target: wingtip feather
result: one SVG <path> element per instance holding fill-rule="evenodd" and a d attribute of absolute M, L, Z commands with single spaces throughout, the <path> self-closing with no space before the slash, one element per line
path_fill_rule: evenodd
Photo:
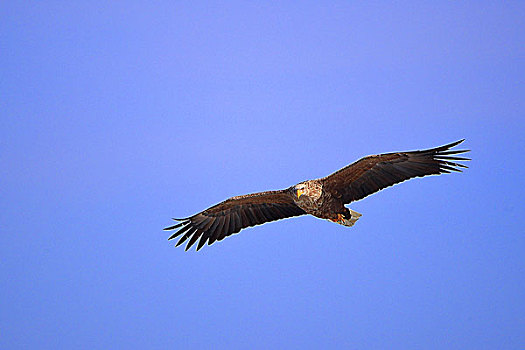
<path fill-rule="evenodd" d="M 172 234 L 168 239 L 168 241 L 173 239 L 177 237 L 178 235 L 177 231 L 176 233 Z"/>
<path fill-rule="evenodd" d="M 182 236 L 176 244 L 175 247 L 178 247 L 184 243 L 189 237 L 189 236 L 190 235 L 186 234 Z"/>
<path fill-rule="evenodd" d="M 162 230 L 167 231 L 173 230 L 183 225 L 185 223 L 180 223 L 178 224 L 164 228 L 164 229 Z"/>

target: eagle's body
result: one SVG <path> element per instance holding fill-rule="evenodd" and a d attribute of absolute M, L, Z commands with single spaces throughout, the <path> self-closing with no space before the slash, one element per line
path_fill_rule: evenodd
<path fill-rule="evenodd" d="M 323 182 L 317 179 L 303 182 L 292 187 L 290 189 L 292 193 L 296 190 L 300 190 L 303 192 L 301 196 L 294 196 L 292 197 L 296 205 L 302 209 L 307 213 L 314 216 L 323 218 L 323 212 L 331 212 L 335 210 L 334 206 L 334 202 L 330 200 L 331 198 L 327 192 L 323 192 Z"/>
<path fill-rule="evenodd" d="M 299 196 L 293 196 L 295 204 L 309 214 L 322 219 L 326 219 L 347 226 L 352 226 L 361 214 L 346 208 L 340 198 L 334 197 L 331 191 L 323 191 L 323 179 L 316 179 L 303 182 L 290 188 L 291 191 L 298 190 L 304 192 Z"/>
<path fill-rule="evenodd" d="M 178 246 L 190 238 L 186 251 L 200 238 L 197 248 L 198 251 L 207 241 L 209 245 L 239 231 L 244 228 L 280 219 L 307 214 L 351 227 L 361 215 L 353 210 L 346 208 L 345 204 L 361 199 L 384 188 L 411 178 L 460 171 L 459 167 L 467 167 L 455 161 L 470 160 L 452 155 L 467 152 L 469 150 L 449 150 L 464 140 L 461 140 L 450 144 L 432 149 L 417 151 L 389 153 L 365 157 L 354 163 L 324 178 L 306 181 L 279 191 L 269 191 L 233 197 L 190 217 L 182 219 L 174 219 L 183 222 L 165 229 L 170 230 L 181 227 L 170 239 L 182 235 L 176 246 Z"/>

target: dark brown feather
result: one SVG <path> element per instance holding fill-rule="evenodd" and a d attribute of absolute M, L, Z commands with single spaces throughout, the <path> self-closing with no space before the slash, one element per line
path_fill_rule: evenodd
<path fill-rule="evenodd" d="M 215 218 L 216 222 L 216 224 L 211 227 L 210 230 L 210 237 L 208 240 L 208 245 L 210 245 L 214 243 L 217 239 L 219 233 L 224 223 L 224 217 L 217 217 L 219 218 Z"/>
<path fill-rule="evenodd" d="M 196 231 L 190 239 L 190 240 L 186 246 L 185 249 L 185 251 L 189 250 L 193 244 L 197 241 L 202 234 L 203 233 L 201 230 L 197 229 Z"/>

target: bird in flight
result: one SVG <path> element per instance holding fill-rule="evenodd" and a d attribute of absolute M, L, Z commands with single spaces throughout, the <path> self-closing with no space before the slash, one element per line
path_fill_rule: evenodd
<path fill-rule="evenodd" d="M 465 140 L 463 139 L 443 146 L 425 150 L 389 153 L 367 156 L 323 178 L 304 181 L 283 190 L 261 192 L 233 197 L 189 217 L 175 220 L 180 222 L 163 230 L 177 230 L 168 240 L 181 236 L 176 245 L 179 246 L 189 239 L 185 249 L 186 251 L 199 240 L 196 250 L 200 250 L 206 242 L 210 245 L 245 228 L 281 219 L 308 214 L 346 226 L 352 226 L 363 215 L 343 206 L 363 198 L 385 188 L 412 178 L 460 171 L 467 166 L 456 162 L 471 160 L 457 155 L 470 150 L 450 150 Z"/>

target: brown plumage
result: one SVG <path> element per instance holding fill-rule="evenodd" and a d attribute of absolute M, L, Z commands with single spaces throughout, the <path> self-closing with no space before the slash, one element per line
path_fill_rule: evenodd
<path fill-rule="evenodd" d="M 179 229 L 168 240 L 181 236 L 176 246 L 183 244 L 189 238 L 186 251 L 198 240 L 197 250 L 201 249 L 206 242 L 210 245 L 240 231 L 244 228 L 286 218 L 307 214 L 348 226 L 352 226 L 361 215 L 343 205 L 361 199 L 382 189 L 415 177 L 421 177 L 429 175 L 437 175 L 454 171 L 459 172 L 467 166 L 456 162 L 471 160 L 456 155 L 470 150 L 449 150 L 465 140 L 461 140 L 441 147 L 419 151 L 399 152 L 368 156 L 353 163 L 324 178 L 302 182 L 283 190 L 262 192 L 230 198 L 190 217 L 176 220 L 181 222 L 163 230 Z"/>

